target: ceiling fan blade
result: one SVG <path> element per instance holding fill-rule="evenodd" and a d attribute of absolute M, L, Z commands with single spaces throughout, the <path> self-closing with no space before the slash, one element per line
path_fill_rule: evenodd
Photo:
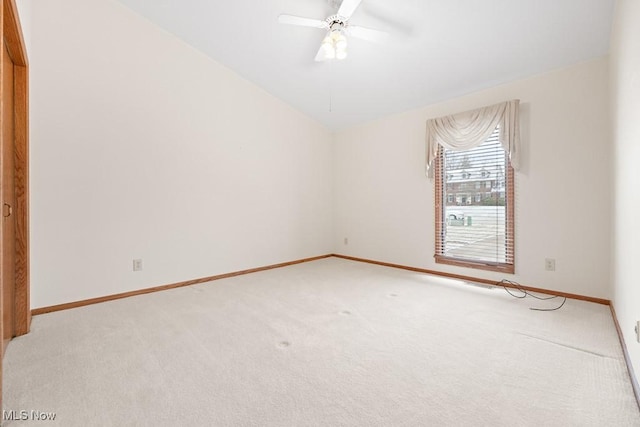
<path fill-rule="evenodd" d="M 336 15 L 349 19 L 360 4 L 362 0 L 343 0 Z"/>
<path fill-rule="evenodd" d="M 303 26 L 318 28 L 327 28 L 328 26 L 327 22 L 323 20 L 319 20 L 315 19 L 301 17 L 290 15 L 282 14 L 278 16 L 278 22 L 284 24 Z"/>
<path fill-rule="evenodd" d="M 349 25 L 347 28 L 348 34 L 353 37 L 375 42 L 383 42 L 389 37 L 389 33 L 384 31 L 367 28 L 366 27 L 354 26 Z"/>

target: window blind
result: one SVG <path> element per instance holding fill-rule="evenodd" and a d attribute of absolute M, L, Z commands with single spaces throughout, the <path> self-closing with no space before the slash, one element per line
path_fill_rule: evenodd
<path fill-rule="evenodd" d="M 499 125 L 484 143 L 469 150 L 456 151 L 440 147 L 436 162 L 436 261 L 460 265 L 471 264 L 476 267 L 509 272 L 513 272 L 514 256 L 513 191 L 513 170 L 509 164 L 508 156 L 499 141 Z"/>

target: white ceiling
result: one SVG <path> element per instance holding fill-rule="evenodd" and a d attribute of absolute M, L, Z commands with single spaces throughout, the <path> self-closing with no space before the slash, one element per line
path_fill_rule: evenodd
<path fill-rule="evenodd" d="M 281 13 L 323 19 L 335 12 L 326 0 L 118 0 L 124 4 L 264 89 L 334 130 L 344 128 L 390 114 L 404 111 L 607 54 L 615 0 L 364 0 L 350 20 L 351 24 L 385 30 L 393 35 L 383 44 L 376 44 L 353 38 L 349 39 L 348 59 L 318 64 L 314 58 L 325 33 L 319 29 L 278 24 L 277 17 Z"/>

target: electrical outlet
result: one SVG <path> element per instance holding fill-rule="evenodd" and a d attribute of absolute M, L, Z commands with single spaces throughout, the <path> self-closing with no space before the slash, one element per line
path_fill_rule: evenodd
<path fill-rule="evenodd" d="M 142 259 L 134 259 L 133 262 L 133 271 L 140 271 L 143 269 L 142 266 Z"/>
<path fill-rule="evenodd" d="M 556 260 L 551 258 L 546 258 L 545 261 L 545 270 L 548 271 L 555 271 L 556 267 Z"/>
<path fill-rule="evenodd" d="M 348 239 L 346 236 L 344 239 L 344 245 L 348 245 Z"/>
<path fill-rule="evenodd" d="M 640 342 L 640 321 L 637 321 L 635 328 L 636 335 L 637 341 L 639 344 Z"/>

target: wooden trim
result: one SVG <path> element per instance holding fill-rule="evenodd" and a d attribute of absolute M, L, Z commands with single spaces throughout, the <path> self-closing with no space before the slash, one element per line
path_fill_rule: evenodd
<path fill-rule="evenodd" d="M 202 283 L 263 271 L 314 261 L 331 257 L 331 254 L 318 256 L 255 268 L 201 278 L 170 284 L 121 293 L 78 301 L 33 309 L 31 312 L 32 316 L 48 313 L 90 305 L 140 295 Z"/>
<path fill-rule="evenodd" d="M 14 70 L 15 112 L 15 159 L 16 225 L 15 235 L 16 239 L 15 247 L 16 251 L 15 276 L 15 330 L 16 336 L 24 335 L 29 332 L 31 319 L 30 308 L 29 257 L 29 171 L 28 98 L 28 66 L 16 66 Z"/>
<path fill-rule="evenodd" d="M 471 268 L 489 271 L 500 272 L 508 274 L 514 274 L 514 264 L 493 264 L 480 262 L 478 261 L 464 260 L 438 255 L 434 256 L 436 263 L 456 266 L 468 268 Z"/>
<path fill-rule="evenodd" d="M 15 109 L 14 113 L 15 121 L 14 130 L 15 142 L 15 179 L 16 197 L 15 204 L 16 226 L 15 297 L 14 328 L 16 336 L 23 335 L 29 332 L 31 317 L 30 307 L 29 258 L 29 168 L 28 99 L 29 95 L 28 80 L 28 63 L 24 41 L 15 0 L 3 0 L 3 12 L 2 31 L 9 54 L 14 64 L 14 99 Z"/>
<path fill-rule="evenodd" d="M 26 52 L 25 44 L 18 14 L 17 7 L 14 0 L 3 0 L 4 22 L 3 33 L 9 54 L 16 66 L 21 67 L 26 67 L 28 63 Z"/>
<path fill-rule="evenodd" d="M 320 256 L 244 270 L 212 276 L 181 282 L 122 293 L 62 304 L 38 308 L 31 310 L 33 316 L 68 309 L 124 298 L 207 282 L 242 275 L 288 266 L 332 257 L 384 266 L 443 277 L 496 286 L 500 286 L 497 281 L 469 276 L 396 264 L 337 254 L 330 254 Z M 610 300 L 527 286 L 520 287 L 532 292 L 554 295 L 606 305 L 610 304 Z"/>
<path fill-rule="evenodd" d="M 628 372 L 633 390 L 639 409 L 640 409 L 640 387 L 637 379 L 634 372 L 633 367 L 630 356 L 627 349 L 622 331 L 616 315 L 615 309 L 613 303 L 610 303 L 610 308 L 611 312 L 619 339 L 623 352 Z"/>
<path fill-rule="evenodd" d="M 339 258 L 389 267 L 438 276 L 471 282 L 503 287 L 498 281 L 438 271 L 390 263 L 372 260 L 337 254 L 333 254 L 332 256 Z M 521 285 L 520 288 L 533 292 L 551 295 L 556 295 L 573 299 L 596 303 L 606 305 L 610 304 L 610 300 L 575 294 Z M 504 286 L 511 288 L 516 288 L 506 283 Z"/>
<path fill-rule="evenodd" d="M 4 366 L 3 362 L 4 356 L 4 342 L 0 347 L 0 410 L 4 409 L 3 400 L 3 386 Z M 4 54 L 0 59 L 0 117 L 3 117 L 4 100 L 5 96 L 3 90 L 4 86 L 3 81 L 3 71 L 2 73 L 3 66 Z M 4 327 L 4 303 L 3 299 L 4 289 L 0 287 L 0 334 L 3 335 Z M 8 15 L 5 11 L 6 0 L 4 1 L 2 11 L 0 11 L 0 30 L 4 39 L 5 27 L 5 15 Z M 2 171 L 0 167 L 0 181 L 2 178 Z M 2 147 L 2 144 L 0 144 L 0 152 Z M 0 248 L 0 255 L 2 252 L 2 248 Z M 0 165 L 2 164 L 0 155 Z M 5 49 L 3 45 L 1 49 Z M 2 137 L 0 134 L 0 142 Z M 4 335 L 1 340 L 3 341 Z"/>

